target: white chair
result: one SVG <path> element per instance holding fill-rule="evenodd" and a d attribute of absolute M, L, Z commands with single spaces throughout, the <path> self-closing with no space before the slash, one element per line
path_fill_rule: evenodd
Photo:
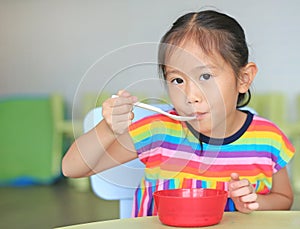
<path fill-rule="evenodd" d="M 144 165 L 138 160 L 140 159 L 135 159 L 122 165 L 112 168 L 100 173 L 93 175 L 90 179 L 93 192 L 98 196 L 103 199 L 110 200 L 119 200 L 120 206 L 120 218 L 130 218 L 132 214 L 132 209 L 134 192 L 140 181 L 144 173 Z M 86 132 L 93 128 L 94 126 L 102 120 L 102 111 L 101 107 L 92 110 L 87 114 L 84 120 L 84 132 Z M 133 121 L 139 120 L 144 117 L 153 114 L 154 112 L 135 107 L 134 110 L 135 117 Z M 170 110 L 171 106 L 167 104 L 156 104 L 155 106 L 159 107 L 164 110 Z"/>

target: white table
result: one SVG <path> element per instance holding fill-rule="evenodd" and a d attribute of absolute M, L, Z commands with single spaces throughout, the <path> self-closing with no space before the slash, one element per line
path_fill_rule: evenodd
<path fill-rule="evenodd" d="M 207 227 L 202 227 L 200 228 L 219 229 L 262 229 L 300 229 L 300 211 L 257 211 L 250 214 L 245 214 L 237 212 L 225 212 L 222 220 L 219 224 Z M 91 223 L 75 225 L 71 226 L 64 227 L 60 227 L 60 229 L 80 229 L 78 228 L 87 229 L 130 229 L 180 229 L 177 227 L 172 227 L 164 225 L 160 222 L 157 216 L 150 217 L 145 217 L 122 219 L 103 221 Z"/>

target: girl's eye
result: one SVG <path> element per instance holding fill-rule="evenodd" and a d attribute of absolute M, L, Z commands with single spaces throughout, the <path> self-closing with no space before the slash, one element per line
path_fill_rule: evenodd
<path fill-rule="evenodd" d="M 206 81 L 210 79 L 212 75 L 208 73 L 206 73 L 201 75 L 200 76 L 200 80 Z"/>
<path fill-rule="evenodd" d="M 181 84 L 185 81 L 183 79 L 179 78 L 174 78 L 176 79 L 172 79 L 171 82 L 171 83 L 176 84 Z"/>

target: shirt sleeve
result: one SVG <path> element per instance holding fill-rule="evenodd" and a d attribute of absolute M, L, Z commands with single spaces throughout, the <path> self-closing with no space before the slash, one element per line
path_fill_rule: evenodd
<path fill-rule="evenodd" d="M 274 163 L 273 172 L 275 173 L 287 165 L 294 155 L 295 151 L 295 149 L 294 147 L 285 134 L 278 128 L 277 130 L 278 135 L 277 137 L 278 139 L 276 150 L 277 151 L 273 154 L 272 159 Z"/>

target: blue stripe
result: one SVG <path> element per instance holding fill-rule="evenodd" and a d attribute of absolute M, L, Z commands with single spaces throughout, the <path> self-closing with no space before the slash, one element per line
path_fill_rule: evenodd
<path fill-rule="evenodd" d="M 203 143 L 204 150 L 211 151 L 223 151 L 227 152 L 246 151 L 255 151 L 272 152 L 273 156 L 279 157 L 280 152 L 275 141 L 273 145 L 270 145 L 270 140 L 267 138 L 265 144 L 261 143 L 259 145 L 251 143 L 253 140 L 252 138 L 245 141 L 244 138 L 242 142 L 238 140 L 230 145 L 228 148 L 227 145 L 210 145 Z M 183 135 L 188 138 L 175 136 L 170 133 L 163 134 L 153 134 L 152 136 L 144 138 L 141 142 L 134 142 L 137 150 L 144 147 L 149 148 L 150 144 L 159 144 L 162 140 L 167 143 L 176 145 L 180 144 L 180 145 L 192 148 L 194 150 L 199 150 L 199 144 L 198 140 L 194 137 Z M 251 144 L 247 144 L 248 141 Z"/>
<path fill-rule="evenodd" d="M 137 206 L 138 212 L 140 209 L 141 204 L 142 200 L 141 189 L 139 186 L 136 191 L 137 202 Z"/>
<path fill-rule="evenodd" d="M 169 185 L 169 189 L 175 189 L 175 184 L 174 179 L 170 179 Z"/>
<path fill-rule="evenodd" d="M 228 198 L 226 206 L 228 208 L 225 210 L 232 212 L 236 210 L 235 207 L 233 200 L 230 198 Z"/>

